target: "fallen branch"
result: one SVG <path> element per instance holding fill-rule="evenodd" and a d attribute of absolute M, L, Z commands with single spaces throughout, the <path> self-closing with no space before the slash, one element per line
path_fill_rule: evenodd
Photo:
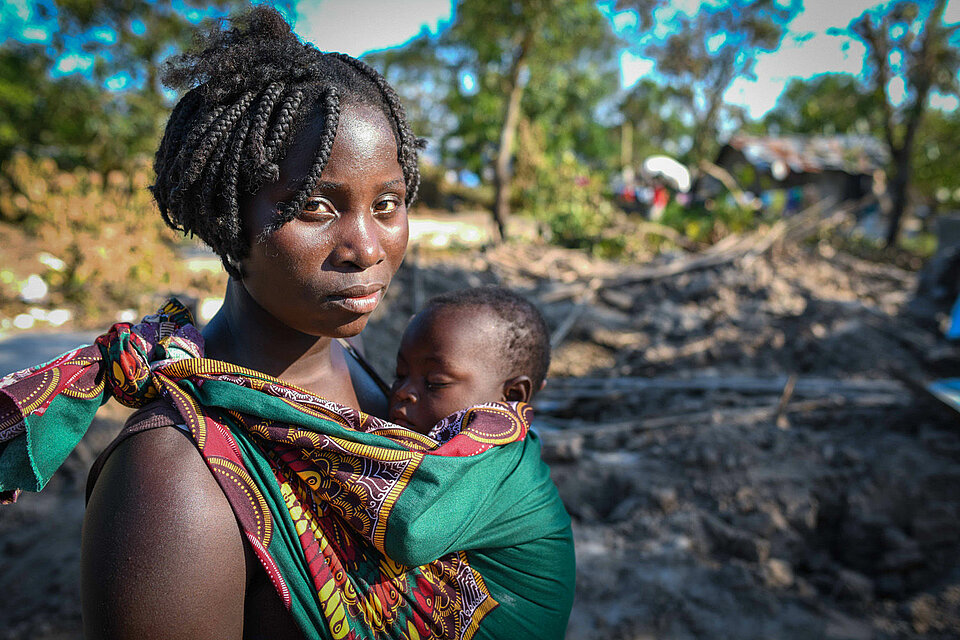
<path fill-rule="evenodd" d="M 787 221 L 782 219 L 770 227 L 742 235 L 734 234 L 720 241 L 714 247 L 694 256 L 671 261 L 665 264 L 635 269 L 625 276 L 617 278 L 604 284 L 601 289 L 618 288 L 670 277 L 698 270 L 720 266 L 731 263 L 746 256 L 758 256 L 764 254 L 778 239 L 795 235 L 798 229 L 805 229 L 812 221 L 815 228 L 821 221 L 821 212 L 834 201 L 828 198 L 820 201 Z M 848 212 L 842 208 L 835 215 L 842 213 L 845 218 Z"/>
<path fill-rule="evenodd" d="M 590 422 L 580 419 L 561 419 L 553 417 L 540 422 L 540 432 L 545 440 L 556 441 L 568 438 L 628 434 L 679 427 L 696 426 L 746 426 L 767 422 L 775 423 L 778 408 L 768 405 L 688 412 L 667 415 L 610 422 Z M 900 405 L 899 399 L 886 395 L 867 395 L 857 398 L 825 398 L 791 403 L 785 410 L 785 414 L 802 414 L 825 409 L 850 408 L 886 408 Z"/>
<path fill-rule="evenodd" d="M 796 374 L 792 374 L 788 379 L 784 387 L 777 407 L 776 416 L 776 424 L 778 428 L 785 429 L 789 428 L 789 422 L 786 416 L 786 412 L 787 406 L 793 394 L 797 380 Z"/>
<path fill-rule="evenodd" d="M 715 391 L 733 391 L 746 394 L 781 394 L 789 380 L 789 376 L 763 377 L 739 376 L 703 376 L 690 378 L 655 378 L 633 377 L 603 378 L 552 378 L 543 395 L 589 395 L 601 397 L 611 393 L 650 391 L 702 392 Z M 907 389 L 901 381 L 891 378 L 851 380 L 817 377 L 798 377 L 794 386 L 794 394 L 799 396 L 824 395 L 847 395 L 861 393 L 906 393 Z"/>
<path fill-rule="evenodd" d="M 551 335 L 550 342 L 551 349 L 557 349 L 566 337 L 596 298 L 596 294 L 601 282 L 599 278 L 593 278 L 586 288 L 581 294 L 575 307 Z"/>

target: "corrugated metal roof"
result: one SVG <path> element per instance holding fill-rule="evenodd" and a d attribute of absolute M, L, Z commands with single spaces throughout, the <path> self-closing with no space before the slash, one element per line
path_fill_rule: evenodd
<path fill-rule="evenodd" d="M 817 173 L 827 170 L 837 170 L 852 174 L 871 174 L 877 169 L 885 168 L 890 158 L 884 144 L 870 136 L 843 135 L 828 137 L 805 137 L 801 136 L 763 137 L 737 134 L 728 142 L 729 146 L 741 152 L 750 164 L 760 168 L 769 170 L 775 162 L 780 161 L 794 173 Z"/>

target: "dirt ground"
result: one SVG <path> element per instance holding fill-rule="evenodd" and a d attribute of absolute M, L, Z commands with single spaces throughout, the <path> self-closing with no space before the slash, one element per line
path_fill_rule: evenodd
<path fill-rule="evenodd" d="M 922 384 L 937 376 L 956 374 L 958 350 L 904 311 L 916 279 L 913 273 L 852 258 L 826 244 L 802 245 L 783 243 L 677 273 L 651 272 L 651 267 L 689 263 L 690 256 L 665 257 L 659 265 L 625 265 L 596 260 L 574 251 L 528 245 L 447 254 L 411 255 L 364 336 L 368 352 L 382 373 L 392 374 L 394 352 L 407 317 L 433 293 L 495 282 L 515 289 L 540 303 L 557 340 L 549 385 L 537 400 L 537 426 L 545 441 L 544 453 L 574 523 L 578 566 L 577 598 L 567 637 L 572 639 L 721 638 L 954 638 L 960 636 L 960 435 L 957 417 L 923 392 Z M 78 555 L 86 468 L 123 421 L 124 409 L 108 404 L 82 445 L 45 490 L 0 511 L 0 580 L 5 592 L 0 614 L 0 639 L 79 637 Z"/>

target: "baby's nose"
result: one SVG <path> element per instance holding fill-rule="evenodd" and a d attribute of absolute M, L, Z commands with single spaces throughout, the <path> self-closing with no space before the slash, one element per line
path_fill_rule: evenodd
<path fill-rule="evenodd" d="M 393 398 L 395 403 L 415 404 L 417 400 L 417 396 L 412 387 L 409 383 L 403 382 L 405 383 L 395 383 L 392 392 Z"/>

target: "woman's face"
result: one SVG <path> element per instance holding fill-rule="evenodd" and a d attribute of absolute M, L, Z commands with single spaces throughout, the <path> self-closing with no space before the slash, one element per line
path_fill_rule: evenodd
<path fill-rule="evenodd" d="M 339 125 L 329 158 L 319 182 L 298 216 L 261 240 L 261 235 L 276 217 L 277 204 L 291 200 L 308 174 L 316 154 L 322 126 L 318 118 L 295 138 L 280 165 L 280 178 L 276 183 L 266 185 L 240 205 L 250 252 L 242 264 L 242 285 L 256 303 L 282 323 L 298 331 L 314 336 L 347 337 L 359 334 L 383 296 L 404 255 L 408 236 L 404 175 L 397 159 L 397 145 L 389 122 L 382 112 L 369 106 L 341 105 Z"/>

